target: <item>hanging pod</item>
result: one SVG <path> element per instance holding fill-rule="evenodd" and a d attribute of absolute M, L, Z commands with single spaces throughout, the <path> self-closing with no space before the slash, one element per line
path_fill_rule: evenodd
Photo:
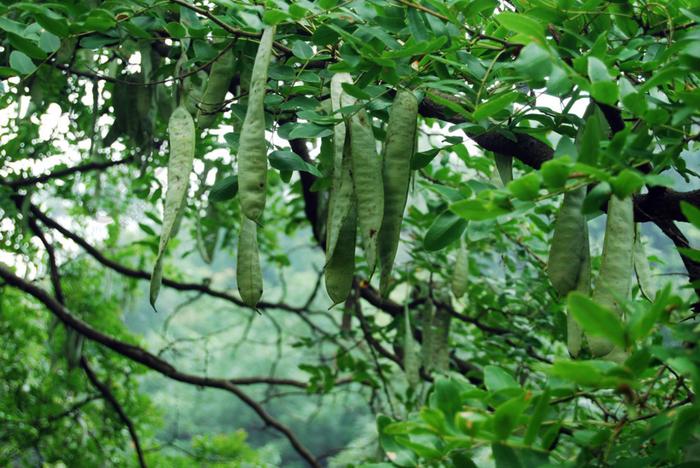
<path fill-rule="evenodd" d="M 214 122 L 218 113 L 222 106 L 235 71 L 235 59 L 233 51 L 228 45 L 227 48 L 211 66 L 211 70 L 208 77 L 205 90 L 201 98 L 197 115 L 197 124 L 198 128 L 203 129 L 209 128 Z"/>
<path fill-rule="evenodd" d="M 162 228 L 158 252 L 150 283 L 150 303 L 155 308 L 155 303 L 159 293 L 162 279 L 163 258 L 169 239 L 175 236 L 184 212 L 186 198 L 189 185 L 189 178 L 192 171 L 195 149 L 195 127 L 192 117 L 185 107 L 181 106 L 173 111 L 168 124 L 170 155 L 168 164 L 167 175 L 168 184 L 164 202 L 164 210 Z"/>
<path fill-rule="evenodd" d="M 244 303 L 250 307 L 255 308 L 260 300 L 263 290 L 263 286 L 257 239 L 257 224 L 245 216 L 241 216 L 241 224 L 238 243 L 237 258 L 237 281 L 239 293 Z"/>
<path fill-rule="evenodd" d="M 378 241 L 378 252 L 381 270 L 380 277 L 380 290 L 383 295 L 387 293 L 393 265 L 398 247 L 403 216 L 407 198 L 411 172 L 411 160 L 415 151 L 417 124 L 418 102 L 413 93 L 406 90 L 402 90 L 397 93 L 389 113 L 383 157 L 383 177 L 384 207 Z"/>
<path fill-rule="evenodd" d="M 603 249 L 600 270 L 592 297 L 595 302 L 621 316 L 622 312 L 621 303 L 627 299 L 630 291 L 633 268 L 633 254 L 635 235 L 635 227 L 633 215 L 633 200 L 631 196 L 621 200 L 612 194 L 608 204 L 607 217 Z M 592 355 L 598 357 L 604 356 L 612 352 L 614 347 L 612 343 L 602 337 L 588 336 L 587 340 Z"/>
<path fill-rule="evenodd" d="M 246 217 L 254 221 L 258 221 L 265 206 L 267 174 L 267 148 L 265 136 L 265 125 L 264 98 L 266 89 L 269 63 L 271 56 L 275 30 L 275 26 L 268 26 L 263 31 L 252 70 L 248 104 L 239 142 L 238 160 L 239 194 L 242 210 Z"/>

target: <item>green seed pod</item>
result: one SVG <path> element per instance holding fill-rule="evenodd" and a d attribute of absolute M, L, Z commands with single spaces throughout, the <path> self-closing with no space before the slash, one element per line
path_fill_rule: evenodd
<path fill-rule="evenodd" d="M 635 227 L 633 215 L 633 201 L 631 196 L 621 200 L 613 195 L 608 204 L 608 211 L 600 271 L 596 281 L 592 299 L 599 304 L 621 315 L 620 303 L 626 300 L 630 290 L 633 267 L 633 254 L 635 234 Z M 613 350 L 613 344 L 602 337 L 587 337 L 587 339 L 591 353 L 597 357 L 604 356 Z"/>
<path fill-rule="evenodd" d="M 409 91 L 398 91 L 389 113 L 386 142 L 384 147 L 383 170 L 384 209 L 378 241 L 378 248 L 381 271 L 380 282 L 380 291 L 384 296 L 387 292 L 392 269 L 399 243 L 402 220 L 407 198 L 411 172 L 410 165 L 415 148 L 417 124 L 418 103 L 413 93 Z"/>
<path fill-rule="evenodd" d="M 586 188 L 582 187 L 565 194 L 555 223 L 554 233 L 551 243 L 547 267 L 547 273 L 552 284 L 559 294 L 564 297 L 571 291 L 575 289 L 581 268 L 581 264 L 585 256 L 590 254 L 584 248 L 584 227 L 586 221 L 581 209 L 586 195 Z"/>
<path fill-rule="evenodd" d="M 264 99 L 267 82 L 268 69 L 271 56 L 275 30 L 275 26 L 268 26 L 263 31 L 253 67 L 251 78 L 251 83 L 246 114 L 242 127 L 239 145 L 238 160 L 239 190 L 240 201 L 243 213 L 251 220 L 256 221 L 260 218 L 265 205 L 267 178 L 267 154 L 265 134 Z"/>
<path fill-rule="evenodd" d="M 462 240 L 459 248 L 457 254 L 451 282 L 451 290 L 455 297 L 459 299 L 466 293 L 468 285 L 469 269 L 469 262 L 468 251 L 465 242 Z"/>
<path fill-rule="evenodd" d="M 449 369 L 449 334 L 451 317 L 448 311 L 441 307 L 437 307 L 434 315 L 432 324 L 433 342 L 433 363 L 434 369 L 440 372 L 447 372 Z"/>
<path fill-rule="evenodd" d="M 591 291 L 591 266 L 588 227 L 584 220 L 583 226 L 582 253 L 576 287 L 576 291 L 589 295 Z M 567 347 L 569 352 L 572 357 L 576 358 L 579 354 L 583 345 L 584 336 L 583 331 L 571 314 L 567 312 Z"/>
<path fill-rule="evenodd" d="M 197 122 L 198 128 L 203 129 L 209 128 L 214 122 L 224 100 L 234 74 L 235 65 L 234 54 L 230 47 L 212 64 L 210 73 L 207 81 L 206 88 L 202 96 L 197 117 Z"/>
<path fill-rule="evenodd" d="M 419 317 L 422 334 L 421 354 L 423 367 L 428 374 L 434 367 L 435 343 L 433 328 L 433 319 L 435 312 L 433 302 L 429 301 L 420 306 Z"/>
<path fill-rule="evenodd" d="M 643 297 L 652 302 L 654 301 L 656 295 L 656 291 L 653 283 L 648 259 L 643 242 L 639 224 L 637 224 L 636 229 L 634 255 L 634 269 L 640 291 Z"/>
<path fill-rule="evenodd" d="M 370 279 L 374 271 L 376 265 L 378 234 L 382 224 L 384 205 L 384 194 L 382 174 L 382 159 L 378 156 L 370 118 L 365 110 L 361 109 L 351 117 L 349 126 L 352 158 L 352 172 L 357 202 L 358 222 L 365 252 Z"/>
<path fill-rule="evenodd" d="M 326 258 L 329 262 L 334 253 L 340 232 L 354 200 L 354 190 L 351 171 L 352 167 L 350 144 L 344 122 L 339 122 L 334 128 L 333 147 L 334 151 L 332 184 L 328 210 L 326 240 Z M 333 76 L 330 87 L 331 93 L 331 110 L 336 113 L 341 106 L 342 83 L 352 83 L 352 77 L 346 73 L 340 73 Z M 349 100 L 346 95 L 345 100 Z"/>
<path fill-rule="evenodd" d="M 241 216 L 241 226 L 238 244 L 237 273 L 237 278 L 238 290 L 244 303 L 250 307 L 255 308 L 261 297 L 263 290 L 262 275 L 259 257 L 257 238 L 257 224 L 245 216 Z"/>
<path fill-rule="evenodd" d="M 357 215 L 354 203 L 340 231 L 336 248 L 334 253 L 326 265 L 324 273 L 326 290 L 334 305 L 345 301 L 351 291 L 353 282 L 355 265 L 356 223 Z"/>
<path fill-rule="evenodd" d="M 410 320 L 410 312 L 406 303 L 404 310 L 404 315 L 405 319 L 404 328 L 404 343 L 403 350 L 404 354 L 403 359 L 404 370 L 408 385 L 414 387 L 420 383 L 420 362 L 418 353 L 417 344 L 413 336 Z"/>
<path fill-rule="evenodd" d="M 162 277 L 162 261 L 169 239 L 175 234 L 184 210 L 189 184 L 189 177 L 192 170 L 195 151 L 195 131 L 194 122 L 190 114 L 184 107 L 180 105 L 171 115 L 168 126 L 169 136 L 170 156 L 168 166 L 168 184 L 164 204 L 164 212 L 159 249 L 150 284 L 150 303 L 155 309 L 155 304 L 160 288 Z"/>

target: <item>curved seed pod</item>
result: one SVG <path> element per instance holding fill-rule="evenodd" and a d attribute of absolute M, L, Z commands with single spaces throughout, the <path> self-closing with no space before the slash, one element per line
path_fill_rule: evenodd
<path fill-rule="evenodd" d="M 257 52 L 253 68 L 247 109 L 241 132 L 238 157 L 239 191 L 240 201 L 243 213 L 251 220 L 256 221 L 260 218 L 265 205 L 267 174 L 267 159 L 265 134 L 264 99 L 267 82 L 268 70 L 275 31 L 275 26 L 269 26 L 264 29 Z"/>
<path fill-rule="evenodd" d="M 214 122 L 224 100 L 234 73 L 235 64 L 234 53 L 230 47 L 212 64 L 210 73 L 207 81 L 206 88 L 202 96 L 197 117 L 197 122 L 198 128 L 202 129 L 209 128 Z"/>
<path fill-rule="evenodd" d="M 498 173 L 501 181 L 504 187 L 513 180 L 513 157 L 505 155 L 499 153 L 495 153 L 495 162 Z"/>
<path fill-rule="evenodd" d="M 621 315 L 620 302 L 624 301 L 628 296 L 630 290 L 633 267 L 634 230 L 633 207 L 632 197 L 628 197 L 622 200 L 613 195 L 609 202 L 601 265 L 592 298 L 597 303 Z M 587 339 L 591 353 L 597 357 L 604 356 L 613 350 L 613 344 L 602 337 L 587 337 Z"/>
<path fill-rule="evenodd" d="M 555 223 L 554 233 L 552 238 L 547 266 L 547 274 L 553 286 L 561 296 L 565 296 L 576 287 L 582 262 L 585 256 L 590 254 L 584 248 L 584 227 L 586 220 L 581 210 L 583 201 L 586 195 L 586 187 L 581 187 L 565 194 Z"/>
<path fill-rule="evenodd" d="M 238 290 L 241 297 L 245 304 L 253 308 L 257 306 L 263 291 L 262 274 L 260 265 L 257 238 L 257 224 L 245 216 L 241 216 L 241 226 L 238 243 L 237 272 L 237 278 Z"/>
<path fill-rule="evenodd" d="M 397 93 L 389 113 L 386 142 L 384 147 L 383 168 L 384 210 L 378 241 L 378 250 L 381 270 L 380 283 L 380 291 L 384 296 L 387 292 L 390 277 L 400 238 L 401 224 L 406 203 L 411 172 L 410 164 L 415 148 L 417 123 L 418 103 L 413 93 L 409 91 L 402 90 Z"/>
<path fill-rule="evenodd" d="M 175 234 L 184 210 L 189 183 L 189 177 L 192 170 L 195 150 L 195 131 L 194 122 L 190 114 L 184 107 L 180 105 L 171 115 L 168 127 L 169 134 L 170 156 L 168 166 L 168 184 L 165 197 L 163 221 L 158 254 L 151 279 L 150 288 L 150 303 L 155 308 L 155 304 L 160 288 L 162 277 L 162 261 L 169 239 Z"/>
<path fill-rule="evenodd" d="M 634 268 L 637 281 L 641 294 L 648 300 L 653 302 L 655 298 L 656 294 L 651 275 L 648 259 L 643 242 L 639 224 L 637 224 L 636 229 L 634 253 Z"/>
<path fill-rule="evenodd" d="M 461 298 L 466 292 L 468 284 L 469 270 L 469 262 L 468 251 L 465 242 L 462 240 L 456 257 L 455 264 L 452 276 L 451 287 L 452 292 L 456 298 Z"/>
<path fill-rule="evenodd" d="M 420 306 L 419 319 L 421 324 L 422 338 L 421 350 L 422 364 L 425 371 L 429 373 L 434 368 L 435 342 L 435 335 L 433 329 L 433 319 L 435 312 L 433 302 L 429 301 Z"/>
<path fill-rule="evenodd" d="M 433 363 L 435 370 L 446 373 L 449 369 L 449 334 L 451 318 L 448 311 L 443 308 L 438 306 L 435 313 L 432 324 L 433 342 Z"/>
<path fill-rule="evenodd" d="M 410 312 L 407 303 L 404 307 L 404 315 L 405 319 L 404 328 L 404 344 L 403 349 L 404 353 L 403 360 L 404 370 L 408 385 L 414 387 L 420 383 L 420 361 L 418 357 L 418 353 L 417 344 L 413 336 L 410 320 Z"/>
<path fill-rule="evenodd" d="M 329 259 L 324 272 L 326 290 L 334 305 L 345 301 L 351 291 L 354 276 L 355 262 L 356 226 L 356 221 L 357 217 L 355 204 L 351 205 L 349 216 L 348 214 L 338 236 L 338 241 L 333 256 Z"/>
<path fill-rule="evenodd" d="M 357 202 L 358 222 L 363 243 L 369 271 L 369 278 L 373 274 L 376 264 L 378 235 L 382 222 L 384 207 L 384 195 L 382 173 L 382 161 L 377 154 L 375 141 L 370 118 L 365 110 L 361 109 L 351 117 L 349 126 L 352 158 L 352 172 Z"/>
<path fill-rule="evenodd" d="M 576 290 L 589 296 L 591 291 L 591 266 L 588 227 L 584 219 L 583 227 L 582 252 L 576 287 Z M 574 358 L 578 356 L 583 345 L 584 338 L 582 329 L 570 313 L 567 313 L 567 347 L 570 354 Z"/>
<path fill-rule="evenodd" d="M 344 122 L 339 122 L 334 126 L 333 147 L 334 154 L 333 161 L 333 174 L 328 211 L 326 239 L 326 256 L 327 262 L 331 259 L 338 241 L 338 237 L 353 202 L 352 164 L 351 160 L 350 143 L 347 137 L 346 126 Z M 342 106 L 341 95 L 344 103 L 349 102 L 351 98 L 347 96 L 343 96 L 342 83 L 352 83 L 352 77 L 346 73 L 338 73 L 332 77 L 330 87 L 332 112 L 337 112 Z"/>

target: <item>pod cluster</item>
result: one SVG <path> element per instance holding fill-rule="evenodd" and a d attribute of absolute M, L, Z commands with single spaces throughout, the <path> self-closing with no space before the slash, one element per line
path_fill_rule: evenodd
<path fill-rule="evenodd" d="M 329 202 L 326 235 L 326 252 L 325 283 L 328 294 L 335 305 L 344 301 L 352 288 L 355 269 L 355 247 L 357 230 L 360 234 L 370 279 L 379 263 L 381 272 L 380 289 L 384 295 L 388 290 L 390 276 L 399 243 L 400 232 L 410 179 L 410 162 L 415 150 L 418 103 L 412 92 L 401 89 L 397 93 L 390 109 L 385 141 L 381 158 L 378 153 L 371 118 L 364 108 L 352 112 L 334 127 L 334 150 L 332 183 Z M 355 100 L 343 91 L 342 83 L 352 83 L 352 78 L 347 73 L 339 73 L 332 78 L 330 87 L 332 112 L 337 113 L 342 109 L 355 105 Z"/>

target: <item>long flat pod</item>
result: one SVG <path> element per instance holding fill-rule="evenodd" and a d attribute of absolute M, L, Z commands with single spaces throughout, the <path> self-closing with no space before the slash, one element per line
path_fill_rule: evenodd
<path fill-rule="evenodd" d="M 267 159 L 265 133 L 264 98 L 275 30 L 275 26 L 269 26 L 264 29 L 257 52 L 253 67 L 247 109 L 240 136 L 238 158 L 239 196 L 243 213 L 250 219 L 256 221 L 260 218 L 265 205 L 267 178 Z"/>
<path fill-rule="evenodd" d="M 158 253 L 151 278 L 149 299 L 152 306 L 154 306 L 159 293 L 162 277 L 163 257 L 169 240 L 175 233 L 183 212 L 189 183 L 189 177 L 192 170 L 195 151 L 195 128 L 193 119 L 185 107 L 179 106 L 170 116 L 168 128 L 170 152 L 167 175 L 168 184 L 165 197 L 163 221 Z"/>
<path fill-rule="evenodd" d="M 465 241 L 462 239 L 457 253 L 451 280 L 451 290 L 455 297 L 459 299 L 465 294 L 468 286 L 469 264 L 469 260 L 467 247 Z"/>
<path fill-rule="evenodd" d="M 339 234 L 352 205 L 354 189 L 352 179 L 352 168 L 350 144 L 347 134 L 345 122 L 341 121 L 334 126 L 333 147 L 333 173 L 327 220 L 326 254 L 327 262 L 332 258 L 338 240 Z M 352 101 L 350 96 L 343 96 L 342 83 L 352 83 L 352 77 L 346 73 L 338 73 L 332 77 L 330 86 L 332 111 L 336 112 L 342 107 Z"/>
<path fill-rule="evenodd" d="M 234 74 L 235 60 L 233 51 L 229 46 L 216 61 L 212 64 L 205 91 L 201 98 L 201 102 L 199 105 L 199 111 L 197 115 L 197 124 L 200 129 L 209 128 L 214 122 L 223 102 Z"/>
<path fill-rule="evenodd" d="M 633 253 L 635 234 L 635 226 L 633 216 L 633 204 L 632 197 L 620 199 L 613 195 L 608 204 L 606 227 L 600 271 L 596 281 L 592 299 L 599 304 L 621 315 L 622 311 L 620 303 L 627 299 L 630 290 L 633 267 Z M 589 336 L 587 339 L 591 353 L 597 357 L 604 356 L 613 350 L 613 344 L 601 337 Z"/>
<path fill-rule="evenodd" d="M 370 118 L 365 110 L 361 109 L 351 117 L 349 126 L 352 158 L 352 172 L 357 202 L 358 222 L 364 247 L 366 260 L 371 278 L 376 266 L 378 235 L 382 222 L 384 207 L 384 195 L 382 173 L 382 160 L 378 155 Z"/>
<path fill-rule="evenodd" d="M 581 259 L 576 286 L 575 290 L 589 296 L 591 291 L 591 267 L 590 250 L 588 228 L 587 222 L 584 221 L 582 227 L 583 231 Z M 574 358 L 579 355 L 584 343 L 584 338 L 583 331 L 577 321 L 573 318 L 572 314 L 567 312 L 567 347 L 570 354 Z"/>
<path fill-rule="evenodd" d="M 353 203 L 350 208 L 350 213 L 346 216 L 345 221 L 339 233 L 337 245 L 333 255 L 327 262 L 324 273 L 326 290 L 334 305 L 345 301 L 351 290 L 353 282 L 355 265 L 356 229 L 357 216 L 355 206 Z"/>
<path fill-rule="evenodd" d="M 413 93 L 406 90 L 398 91 L 390 110 L 384 149 L 383 167 L 384 211 L 378 241 L 378 250 L 381 270 L 380 283 L 380 290 L 382 294 L 386 294 L 400 238 L 400 233 L 410 180 L 410 164 L 415 148 L 417 123 L 418 103 Z"/>
<path fill-rule="evenodd" d="M 261 297 L 263 290 L 262 275 L 259 258 L 257 238 L 257 224 L 245 216 L 241 216 L 241 225 L 238 243 L 237 262 L 237 282 L 239 293 L 243 301 L 249 306 L 255 308 Z"/>
<path fill-rule="evenodd" d="M 576 287 L 582 262 L 587 253 L 583 247 L 585 234 L 584 232 L 585 218 L 582 212 L 582 205 L 586 195 L 586 188 L 582 187 L 565 193 L 556 220 L 547 263 L 547 274 L 554 287 L 561 296 L 565 296 Z"/>
<path fill-rule="evenodd" d="M 416 342 L 413 336 L 412 328 L 410 320 L 410 311 L 407 302 L 404 306 L 404 329 L 403 358 L 404 372 L 409 386 L 417 386 L 420 382 L 420 368 L 421 364 L 419 356 Z"/>

